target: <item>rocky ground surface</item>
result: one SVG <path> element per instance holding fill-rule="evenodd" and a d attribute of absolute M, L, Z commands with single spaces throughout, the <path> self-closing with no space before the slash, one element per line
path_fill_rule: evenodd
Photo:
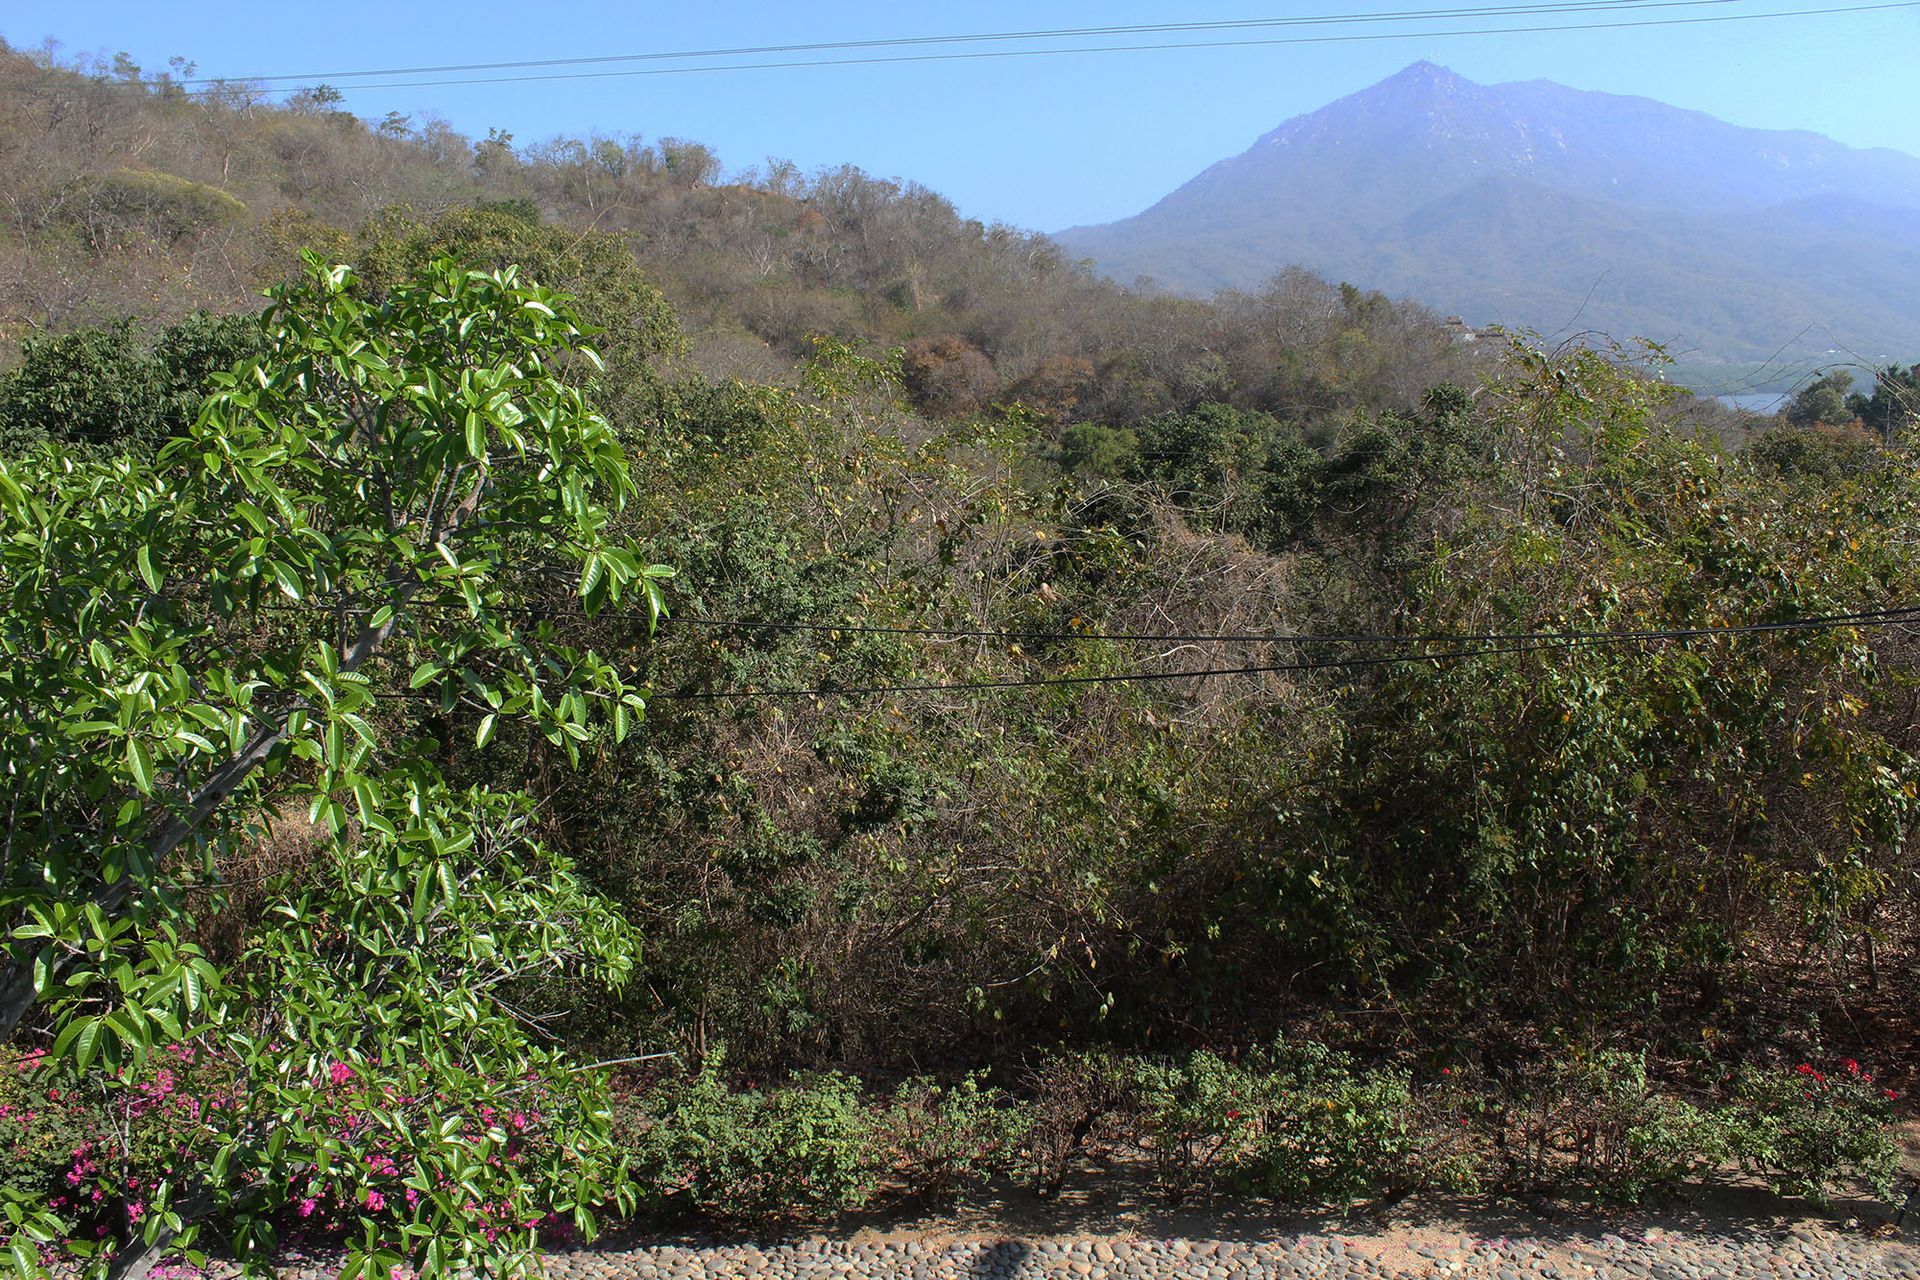
<path fill-rule="evenodd" d="M 1902 1132 L 1906 1151 L 1899 1200 L 1890 1204 L 1864 1198 L 1840 1201 L 1824 1209 L 1775 1197 L 1750 1180 L 1731 1178 L 1696 1187 L 1660 1209 L 1585 1213 L 1562 1205 L 1413 1200 L 1355 1216 L 1279 1216 L 1254 1204 L 1168 1207 L 1135 1170 L 1110 1168 L 1069 1180 L 1056 1196 L 989 1195 L 936 1214 L 879 1217 L 830 1232 L 776 1240 L 628 1238 L 546 1256 L 552 1280 L 1189 1280 L 1434 1280 L 1441 1277 L 1519 1280 L 1920 1280 L 1920 1122 Z M 324 1259 L 301 1259 L 283 1269 L 289 1280 L 322 1280 L 339 1272 Z"/>
<path fill-rule="evenodd" d="M 1142 1280 L 1434 1280 L 1441 1277 L 1508 1280 L 1920 1280 L 1920 1216 L 1911 1213 L 1898 1231 L 1896 1207 L 1858 1200 L 1812 1216 L 1748 1188 L 1723 1188 L 1662 1212 L 1616 1213 L 1591 1218 L 1481 1205 L 1401 1205 L 1392 1214 L 1351 1219 L 1281 1219 L 1250 1212 L 1176 1212 L 1144 1207 L 1138 1200 L 1020 1209 L 1004 1203 L 782 1240 L 618 1239 L 546 1256 L 552 1280 Z M 338 1273 L 326 1258 L 292 1259 L 281 1273 L 290 1280 L 317 1280 Z"/>
<path fill-rule="evenodd" d="M 1485 1277 L 1489 1280 L 1571 1280 L 1589 1277 L 1632 1277 L 1665 1280 L 1920 1280 L 1920 1249 L 1907 1242 L 1803 1228 L 1775 1236 L 1654 1233 L 1480 1238 L 1434 1232 L 1369 1235 L 1290 1235 L 1246 1240 L 1140 1239 L 1121 1237 L 1036 1238 L 813 1239 L 772 1246 L 738 1245 L 715 1246 L 663 1245 L 554 1255 L 548 1269 L 559 1280 L 683 1280 L 765 1277 L 781 1280 L 1022 1280 L 1027 1277 L 1099 1280 L 1243 1280 L 1288 1277 L 1364 1280 L 1440 1277 Z"/>

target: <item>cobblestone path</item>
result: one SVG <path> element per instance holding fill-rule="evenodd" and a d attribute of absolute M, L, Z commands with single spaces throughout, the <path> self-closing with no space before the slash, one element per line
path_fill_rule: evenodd
<path fill-rule="evenodd" d="M 1667 1233 L 1579 1235 L 1486 1239 L 1429 1233 L 1285 1235 L 1269 1239 L 1206 1240 L 1103 1237 L 1009 1238 L 815 1239 L 767 1246 L 667 1244 L 553 1254 L 547 1266 L 555 1280 L 1023 1280 L 1256 1280 L 1263 1277 L 1357 1280 L 1470 1277 L 1492 1280 L 1584 1280 L 1595 1277 L 1641 1280 L 1920 1280 L 1920 1248 L 1910 1242 L 1804 1227 L 1781 1233 L 1729 1235 Z"/>

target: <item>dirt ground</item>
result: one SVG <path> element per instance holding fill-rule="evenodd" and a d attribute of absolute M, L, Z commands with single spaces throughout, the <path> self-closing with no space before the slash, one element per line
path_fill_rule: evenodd
<path fill-rule="evenodd" d="M 1636 1240 L 1669 1237 L 1783 1238 L 1794 1235 L 1846 1236 L 1920 1244 L 1920 1118 L 1902 1125 L 1904 1161 L 1895 1204 L 1860 1196 L 1837 1199 L 1827 1207 L 1776 1196 L 1757 1181 L 1731 1173 L 1688 1189 L 1669 1203 L 1641 1208 L 1587 1208 L 1545 1202 L 1415 1196 L 1386 1207 L 1361 1207 L 1351 1214 L 1282 1212 L 1256 1203 L 1225 1201 L 1168 1205 L 1153 1187 L 1146 1170 L 1121 1163 L 1082 1166 L 1068 1176 L 1057 1195 L 1043 1198 L 1011 1182 L 937 1211 L 898 1210 L 844 1222 L 829 1235 L 847 1241 L 1087 1237 L 1251 1241 L 1287 1236 L 1317 1236 L 1368 1242 L 1375 1257 L 1472 1241 L 1517 1238 L 1548 1240 L 1596 1239 L 1610 1234 Z"/>

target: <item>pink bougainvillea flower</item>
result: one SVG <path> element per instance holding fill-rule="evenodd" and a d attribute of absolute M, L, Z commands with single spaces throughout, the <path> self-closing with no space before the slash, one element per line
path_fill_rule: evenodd
<path fill-rule="evenodd" d="M 335 1061 L 329 1068 L 331 1082 L 336 1086 L 341 1086 L 355 1077 L 352 1068 L 344 1061 Z"/>
<path fill-rule="evenodd" d="M 376 1212 L 384 1209 L 386 1201 L 383 1195 L 379 1191 L 369 1190 L 365 1197 L 365 1202 L 368 1209 Z"/>

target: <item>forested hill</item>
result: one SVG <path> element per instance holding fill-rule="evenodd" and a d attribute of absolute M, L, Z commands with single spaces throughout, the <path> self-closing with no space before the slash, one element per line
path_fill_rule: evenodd
<path fill-rule="evenodd" d="M 277 1241 L 346 1248 L 343 1276 L 507 1274 L 572 1230 L 790 1232 L 803 1223 L 1024 1184 L 1044 1198 L 1119 1161 L 1163 1198 L 1256 1197 L 1262 1214 L 1486 1193 L 1510 1202 L 1643 1200 L 1738 1165 L 1797 1196 L 1892 1194 L 1898 1096 L 1920 1083 L 1920 561 L 1920 367 L 1830 372 L 1730 450 L 1731 411 L 1681 395 L 1623 350 L 1458 332 L 1421 307 L 1295 269 L 1205 302 L 1121 289 L 1070 263 L 1050 241 L 967 220 L 932 192 L 850 171 L 725 176 L 708 150 L 672 139 L 467 140 L 435 121 L 359 121 L 318 90 L 273 107 L 243 89 L 203 97 L 129 67 L 61 68 L 0 54 L 0 777 L 0 1256 L 16 1274 L 138 1280 L 200 1228 L 256 1270 Z"/>
<path fill-rule="evenodd" d="M 1188 294 L 1246 285 L 1282 263 L 1295 263 L 1484 322 L 1554 331 L 1578 318 L 1577 327 L 1668 341 L 1710 359 L 1764 358 L 1813 326 L 1809 341 L 1877 358 L 1920 348 L 1920 161 L 1894 151 L 1850 149 L 1812 133 L 1750 130 L 1646 99 L 1578 91 L 1545 81 L 1482 86 L 1424 61 L 1373 87 L 1283 124 L 1240 155 L 1217 163 L 1141 214 L 1108 225 L 1064 230 L 1058 240 L 1120 280 L 1145 275 Z"/>
<path fill-rule="evenodd" d="M 351 259 L 413 224 L 465 208 L 593 233 L 588 242 L 632 259 L 674 307 L 693 363 L 709 375 L 784 379 L 817 333 L 908 347 L 908 384 L 919 403 L 947 416 L 1016 398 L 1049 417 L 1120 422 L 1209 399 L 1293 415 L 1412 404 L 1428 385 L 1464 375 L 1466 356 L 1431 312 L 1294 273 L 1210 304 L 1134 295 L 1074 264 L 1047 238 L 966 218 L 934 191 L 843 167 L 804 176 L 785 164 L 729 175 L 711 150 L 688 140 L 600 134 L 531 142 L 496 136 L 474 142 L 432 118 L 364 121 L 337 109 L 323 90 L 275 107 L 244 87 L 202 96 L 129 68 L 61 68 L 0 48 L 0 182 L 10 234 L 0 238 L 0 365 L 12 359 L 22 338 L 127 318 L 151 327 L 197 309 L 251 309 L 263 284 L 296 272 L 300 248 Z"/>

